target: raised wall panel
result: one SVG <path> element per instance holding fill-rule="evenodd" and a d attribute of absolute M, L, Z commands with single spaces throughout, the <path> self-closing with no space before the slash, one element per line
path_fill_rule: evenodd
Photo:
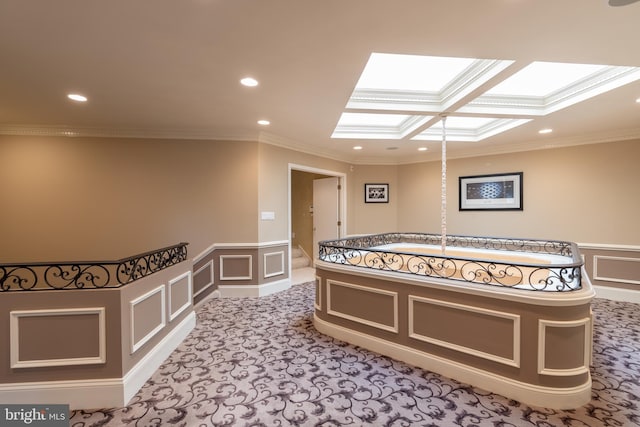
<path fill-rule="evenodd" d="M 639 285 L 640 283 L 640 258 L 635 258 L 614 256 L 594 255 L 593 260 L 593 279 L 598 280 Z"/>
<path fill-rule="evenodd" d="M 326 284 L 327 290 L 327 313 L 342 318 L 383 330 L 398 333 L 398 292 L 377 289 L 349 283 L 327 280 Z"/>
<path fill-rule="evenodd" d="M 168 281 L 169 320 L 171 321 L 191 306 L 192 300 L 192 293 L 191 272 L 188 271 Z"/>
<path fill-rule="evenodd" d="M 494 310 L 410 295 L 409 300 L 409 337 L 418 340 L 511 366 L 520 367 L 520 316 L 513 313 Z"/>
<path fill-rule="evenodd" d="M 275 252 L 265 253 L 263 257 L 264 265 L 264 278 L 272 277 L 284 274 L 285 259 L 285 255 L 284 251 L 279 251 Z"/>
<path fill-rule="evenodd" d="M 316 276 L 315 281 L 315 291 L 314 308 L 317 310 L 321 310 L 323 309 L 322 300 L 322 288 L 321 284 L 322 278 L 318 276 Z"/>
<path fill-rule="evenodd" d="M 84 308 L 29 310 L 10 311 L 10 361 L 12 368 L 25 368 L 99 364 L 106 363 L 106 338 L 105 307 L 90 307 Z"/>
<path fill-rule="evenodd" d="M 166 315 L 165 286 L 161 285 L 130 302 L 131 334 L 131 355 L 152 338 L 166 326 Z"/>
<path fill-rule="evenodd" d="M 196 270 L 193 275 L 193 297 L 195 297 L 206 290 L 214 284 L 214 264 L 213 260 L 209 260 L 208 262 Z"/>
<path fill-rule="evenodd" d="M 585 318 L 580 320 L 570 321 L 560 321 L 540 319 L 538 323 L 538 373 L 543 375 L 562 376 L 571 376 L 589 372 L 589 367 L 591 356 L 592 332 L 591 319 Z"/>
<path fill-rule="evenodd" d="M 220 255 L 220 280 L 250 280 L 253 278 L 252 271 L 252 255 Z"/>

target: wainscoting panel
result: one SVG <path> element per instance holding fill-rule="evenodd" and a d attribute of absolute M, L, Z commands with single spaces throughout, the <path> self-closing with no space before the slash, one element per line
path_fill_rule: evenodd
<path fill-rule="evenodd" d="M 88 308 L 26 310 L 10 311 L 10 361 L 12 368 L 25 368 L 101 364 L 106 363 L 106 342 L 105 311 L 104 307 Z M 76 337 L 84 337 L 80 341 Z"/>
<path fill-rule="evenodd" d="M 316 310 L 323 310 L 322 297 L 322 278 L 316 275 L 315 280 L 315 295 L 314 306 Z"/>
<path fill-rule="evenodd" d="M 326 280 L 327 292 L 327 314 L 339 317 L 379 329 L 397 333 L 399 329 L 398 324 L 398 296 L 397 292 L 371 288 L 364 286 L 331 280 Z"/>
<path fill-rule="evenodd" d="M 164 328 L 167 324 L 166 317 L 166 308 L 165 286 L 161 285 L 130 302 L 131 328 L 131 355 L 135 352 Z"/>
<path fill-rule="evenodd" d="M 273 252 L 265 253 L 263 256 L 264 274 L 264 278 L 268 278 L 284 274 L 285 264 L 285 251 L 277 251 Z"/>
<path fill-rule="evenodd" d="M 593 278 L 596 280 L 623 283 L 634 285 L 640 285 L 640 258 L 613 256 L 595 255 L 593 258 Z"/>
<path fill-rule="evenodd" d="M 578 244 L 580 251 L 585 261 L 585 269 L 595 288 L 597 297 L 640 303 L 640 246 L 601 244 Z"/>
<path fill-rule="evenodd" d="M 426 342 L 504 364 L 509 366 L 520 367 L 520 316 L 512 313 L 492 310 L 474 306 L 409 295 L 409 337 L 421 341 Z M 491 339 L 487 339 L 487 331 L 490 331 Z"/>
<path fill-rule="evenodd" d="M 586 318 L 575 321 L 555 321 L 540 319 L 538 323 L 538 373 L 543 375 L 562 376 L 571 376 L 589 372 L 590 356 L 589 350 L 591 345 L 592 331 L 591 319 Z"/>
<path fill-rule="evenodd" d="M 213 259 L 211 259 L 196 270 L 193 274 L 193 296 L 194 298 L 198 296 L 202 293 L 206 291 L 214 285 L 214 264 Z"/>
<path fill-rule="evenodd" d="M 169 320 L 172 321 L 191 306 L 192 302 L 192 280 L 191 271 L 187 271 L 173 279 L 168 281 L 168 294 L 169 312 L 170 316 Z"/>
<path fill-rule="evenodd" d="M 253 255 L 220 255 L 220 276 L 221 280 L 253 280 Z"/>

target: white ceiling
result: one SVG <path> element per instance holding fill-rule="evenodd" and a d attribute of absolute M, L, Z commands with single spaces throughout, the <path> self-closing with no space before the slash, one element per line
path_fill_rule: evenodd
<path fill-rule="evenodd" d="M 640 2 L 615 9 L 604 0 L 131 0 L 92 1 L 82 0 L 0 0 L 0 133 L 170 137 L 208 139 L 259 140 L 354 163 L 401 163 L 440 159 L 439 141 L 331 139 L 334 129 L 372 52 L 512 60 L 523 66 L 534 61 L 640 66 Z M 551 147 L 640 138 L 640 80 L 477 142 L 450 142 L 446 150 L 451 158 Z M 90 100 L 83 105 L 65 99 L 69 92 L 84 93 Z M 261 82 L 255 89 L 241 86 L 238 81 L 249 74 Z M 267 128 L 256 124 L 258 118 L 271 120 Z M 552 134 L 538 135 L 541 128 L 554 128 Z M 427 146 L 429 151 L 418 153 L 417 146 Z M 353 145 L 361 145 L 364 149 L 354 152 Z"/>

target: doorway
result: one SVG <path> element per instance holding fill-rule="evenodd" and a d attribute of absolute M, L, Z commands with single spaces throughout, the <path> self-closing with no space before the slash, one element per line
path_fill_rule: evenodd
<path fill-rule="evenodd" d="M 314 273 L 313 262 L 318 256 L 318 241 L 343 237 L 346 233 L 345 221 L 346 213 L 346 175 L 338 172 L 291 164 L 289 164 L 289 238 L 290 248 L 289 271 L 293 284 L 297 284 L 295 276 L 304 273 L 305 278 L 309 279 L 309 274 Z M 309 261 L 307 265 L 295 255 L 301 251 Z"/>

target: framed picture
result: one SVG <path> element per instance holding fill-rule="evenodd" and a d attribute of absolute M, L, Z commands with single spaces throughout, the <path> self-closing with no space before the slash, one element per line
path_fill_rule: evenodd
<path fill-rule="evenodd" d="M 511 173 L 459 177 L 459 210 L 523 210 L 523 172 Z"/>
<path fill-rule="evenodd" d="M 366 183 L 364 191 L 365 199 L 365 203 L 389 203 L 389 184 L 382 184 Z"/>

